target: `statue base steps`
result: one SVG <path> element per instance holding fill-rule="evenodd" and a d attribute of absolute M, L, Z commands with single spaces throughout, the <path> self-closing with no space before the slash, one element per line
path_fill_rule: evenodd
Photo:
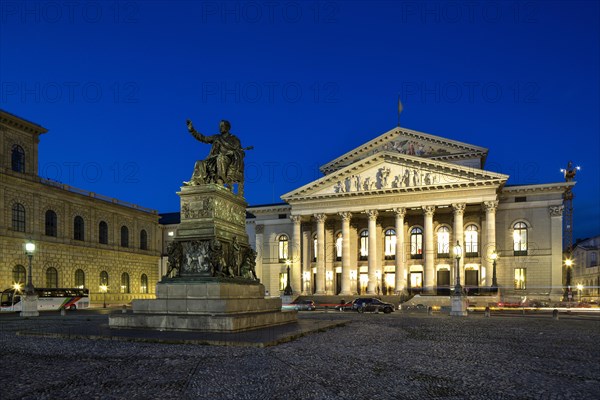
<path fill-rule="evenodd" d="M 175 331 L 230 332 L 239 332 L 296 322 L 298 314 L 294 311 L 281 311 L 281 298 L 264 298 L 264 285 L 257 283 L 247 283 L 225 282 L 214 279 L 203 282 L 191 282 L 187 281 L 163 283 L 157 284 L 157 300 L 134 300 L 132 304 L 133 313 L 125 314 L 110 314 L 109 319 L 109 327 L 114 328 L 170 330 Z"/>

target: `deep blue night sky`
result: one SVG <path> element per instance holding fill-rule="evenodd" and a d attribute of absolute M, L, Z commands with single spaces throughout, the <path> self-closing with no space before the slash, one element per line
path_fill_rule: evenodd
<path fill-rule="evenodd" d="M 175 193 L 190 176 L 195 161 L 207 155 L 210 146 L 196 142 L 186 131 L 185 120 L 190 118 L 203 134 L 217 134 L 219 120 L 228 119 L 244 146 L 255 145 L 246 157 L 247 172 L 246 197 L 251 205 L 281 201 L 278 196 L 320 177 L 317 167 L 396 126 L 398 95 L 404 103 L 401 126 L 489 148 L 487 169 L 511 175 L 510 184 L 562 182 L 561 169 L 571 160 L 581 167 L 575 192 L 575 238 L 600 235 L 599 34 L 600 9 L 598 2 L 366 2 L 220 2 L 212 1 L 34 2 L 4 1 L 0 3 L 0 108 L 49 128 L 40 143 L 40 176 L 166 212 L 179 210 L 179 199 Z"/>

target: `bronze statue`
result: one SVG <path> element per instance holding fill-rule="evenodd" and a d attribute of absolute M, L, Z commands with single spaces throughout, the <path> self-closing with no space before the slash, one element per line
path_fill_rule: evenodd
<path fill-rule="evenodd" d="M 167 247 L 167 254 L 168 258 L 167 262 L 168 270 L 164 277 L 172 277 L 173 270 L 175 272 L 175 276 L 180 276 L 181 269 L 183 256 L 183 251 L 182 246 L 180 242 L 171 242 Z"/>
<path fill-rule="evenodd" d="M 230 185 L 234 183 L 243 183 L 244 163 L 245 150 L 251 150 L 253 146 L 242 148 L 240 140 L 234 135 L 230 133 L 231 124 L 225 120 L 220 121 L 220 133 L 212 136 L 205 136 L 195 130 L 191 121 L 187 119 L 187 128 L 194 138 L 203 143 L 212 144 L 211 150 L 205 160 L 196 161 L 193 174 L 189 182 L 184 182 L 185 185 L 190 186 L 211 183 L 216 183 L 226 185 Z"/>

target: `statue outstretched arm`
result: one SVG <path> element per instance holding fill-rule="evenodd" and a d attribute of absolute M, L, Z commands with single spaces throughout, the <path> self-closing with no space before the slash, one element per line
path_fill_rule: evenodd
<path fill-rule="evenodd" d="M 186 122 L 188 131 L 191 133 L 194 138 L 204 143 L 210 143 L 209 137 L 205 136 L 199 132 L 195 130 L 193 126 L 192 121 L 188 119 Z"/>

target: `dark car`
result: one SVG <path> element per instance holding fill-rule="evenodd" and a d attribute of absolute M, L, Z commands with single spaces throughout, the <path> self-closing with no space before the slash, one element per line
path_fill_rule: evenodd
<path fill-rule="evenodd" d="M 352 303 L 352 309 L 358 311 L 359 313 L 366 312 L 377 312 L 382 311 L 387 314 L 392 312 L 395 310 L 395 306 L 393 304 L 384 302 L 379 299 L 375 298 L 357 298 Z"/>
<path fill-rule="evenodd" d="M 293 310 L 302 311 L 306 310 L 307 311 L 312 311 L 316 310 L 316 306 L 313 300 L 298 300 L 300 301 L 289 303 L 291 304 L 286 304 L 282 305 L 282 309 Z"/>

